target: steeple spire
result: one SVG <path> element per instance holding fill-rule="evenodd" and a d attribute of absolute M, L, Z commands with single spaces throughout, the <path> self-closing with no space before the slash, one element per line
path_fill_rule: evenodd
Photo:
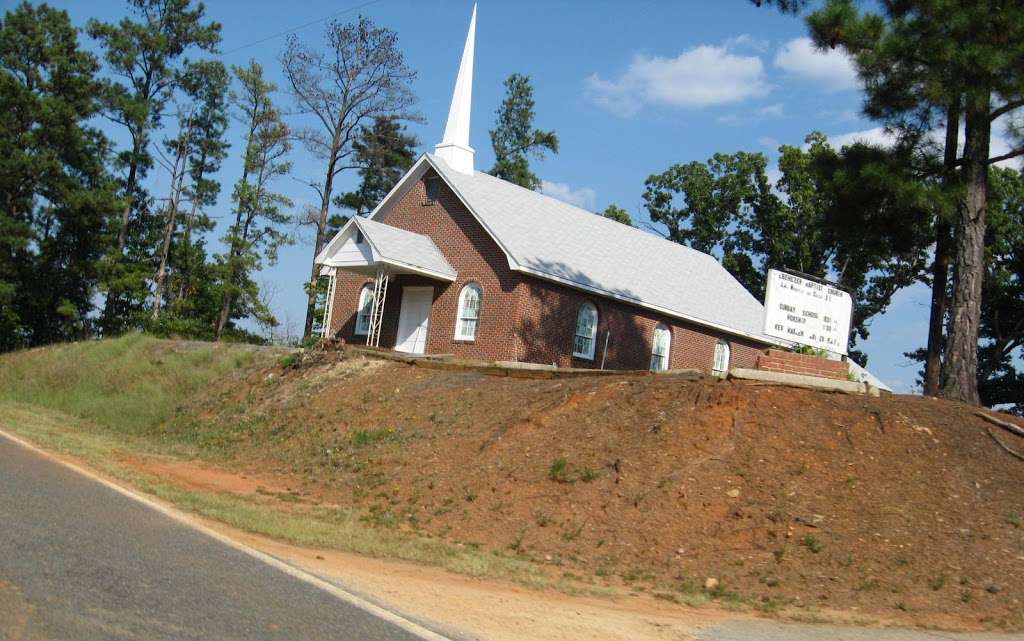
<path fill-rule="evenodd" d="M 470 118 L 472 94 L 473 59 L 474 55 L 476 14 L 476 5 L 474 4 L 468 32 L 442 142 L 435 147 L 435 153 L 453 169 L 460 172 L 472 175 L 474 170 L 474 151 L 469 145 Z"/>

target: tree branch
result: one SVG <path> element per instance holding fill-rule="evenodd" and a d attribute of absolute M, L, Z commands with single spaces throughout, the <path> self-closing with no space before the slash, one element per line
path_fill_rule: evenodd
<path fill-rule="evenodd" d="M 993 121 L 997 119 L 1001 116 L 1013 110 L 1024 106 L 1024 99 L 1019 99 L 1017 100 L 1010 101 L 991 112 L 989 116 L 990 121 Z"/>
<path fill-rule="evenodd" d="M 1011 159 L 1024 154 L 1024 147 L 1019 147 L 999 156 L 992 157 L 988 159 L 988 164 L 992 164 L 1006 160 Z"/>

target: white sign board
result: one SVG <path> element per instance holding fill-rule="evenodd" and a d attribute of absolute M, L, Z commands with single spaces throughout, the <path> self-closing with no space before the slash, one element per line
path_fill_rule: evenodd
<path fill-rule="evenodd" d="M 818 282 L 771 269 L 768 273 L 765 302 L 765 319 L 764 332 L 768 335 L 836 353 L 847 354 L 852 308 L 852 299 L 848 293 Z"/>

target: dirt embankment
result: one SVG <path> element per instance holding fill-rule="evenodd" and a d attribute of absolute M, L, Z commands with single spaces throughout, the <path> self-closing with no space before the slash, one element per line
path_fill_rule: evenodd
<path fill-rule="evenodd" d="M 947 626 L 1024 626 L 1024 464 L 1000 449 L 968 406 L 914 397 L 871 398 L 729 382 L 687 381 L 669 376 L 617 376 L 555 380 L 500 378 L 471 372 L 441 371 L 329 352 L 286 367 L 277 366 L 214 385 L 168 428 L 227 459 L 236 469 L 259 474 L 284 499 L 306 504 L 328 503 L 356 507 L 367 522 L 530 558 L 572 578 L 641 590 L 687 604 L 708 597 L 769 610 L 779 608 L 843 609 L 911 623 Z"/>

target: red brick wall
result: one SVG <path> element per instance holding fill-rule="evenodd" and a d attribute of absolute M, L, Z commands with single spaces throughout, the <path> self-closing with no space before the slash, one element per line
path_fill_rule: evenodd
<path fill-rule="evenodd" d="M 649 368 L 654 330 L 659 321 L 669 327 L 672 335 L 669 358 L 670 369 L 691 368 L 711 371 L 715 345 L 720 338 L 730 344 L 730 367 L 753 367 L 763 348 L 760 344 L 727 335 L 613 300 L 591 295 L 559 284 L 525 276 L 522 290 L 521 313 L 517 331 L 519 339 L 519 360 L 543 363 L 553 363 L 561 367 L 600 367 L 607 335 L 608 339 L 605 367 L 609 369 L 645 369 Z M 571 356 L 579 306 L 588 301 L 598 308 L 597 344 L 593 361 Z"/>
<path fill-rule="evenodd" d="M 425 186 L 422 179 L 390 210 L 377 217 L 377 221 L 430 236 L 458 273 L 458 280 L 451 284 L 423 277 L 405 275 L 391 278 L 381 335 L 381 347 L 394 347 L 403 285 L 429 285 L 435 288 L 426 353 L 493 360 L 513 360 L 580 367 L 600 367 L 606 333 L 610 331 L 605 367 L 611 369 L 648 369 L 655 325 L 661 321 L 671 328 L 670 368 L 711 369 L 715 344 L 720 338 L 730 342 L 730 367 L 754 367 L 764 346 L 631 306 L 512 271 L 502 250 L 445 184 L 436 203 L 425 204 Z M 336 282 L 331 334 L 357 344 L 366 339 L 353 333 L 360 288 L 371 280 L 364 276 L 339 270 Z M 454 340 L 458 295 L 467 282 L 477 282 L 483 290 L 478 336 L 474 342 Z M 596 304 L 600 316 L 594 361 L 571 357 L 578 307 L 586 300 Z"/>
<path fill-rule="evenodd" d="M 762 370 L 846 380 L 849 366 L 844 361 L 835 361 L 816 356 L 789 352 L 774 349 L 770 349 L 758 356 L 757 368 Z"/>
<path fill-rule="evenodd" d="M 424 181 L 420 180 L 394 207 L 378 216 L 375 221 L 430 236 L 458 274 L 458 280 L 452 283 L 415 276 L 399 276 L 390 282 L 381 335 L 381 347 L 393 347 L 396 339 L 402 285 L 431 285 L 435 288 L 426 352 L 433 354 L 452 354 L 458 357 L 508 361 L 514 357 L 515 350 L 513 330 L 518 298 L 516 291 L 521 281 L 519 274 L 510 270 L 504 253 L 456 196 L 443 184 L 438 200 L 427 205 Z M 335 304 L 332 320 L 332 332 L 350 342 L 366 342 L 364 337 L 354 335 L 355 314 L 360 287 L 369 280 L 364 277 L 339 270 L 335 293 Z M 458 341 L 454 338 L 459 293 L 468 282 L 478 283 L 483 293 L 476 341 Z M 431 169 L 424 178 L 437 175 Z"/>

